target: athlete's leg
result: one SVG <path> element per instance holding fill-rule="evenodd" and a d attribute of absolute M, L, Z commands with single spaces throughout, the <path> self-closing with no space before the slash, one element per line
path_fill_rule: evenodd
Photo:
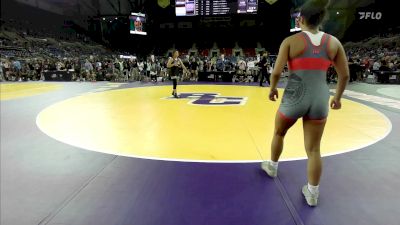
<path fill-rule="evenodd" d="M 279 112 L 276 114 L 275 123 L 275 127 L 273 135 L 273 139 L 271 145 L 271 161 L 276 162 L 278 161 L 283 149 L 284 139 L 285 136 L 290 127 L 291 127 L 295 124 L 296 120 L 283 117 L 285 116 Z"/>
<path fill-rule="evenodd" d="M 322 120 L 309 120 L 303 119 L 304 141 L 306 151 L 308 156 L 307 173 L 308 181 L 310 185 L 317 186 L 319 185 L 320 179 L 322 172 L 322 163 L 320 151 L 320 145 L 322 136 L 326 122 L 326 119 Z"/>
<path fill-rule="evenodd" d="M 174 97 L 178 97 L 177 94 L 177 89 L 176 91 L 177 87 L 177 79 L 172 79 L 173 83 L 173 90 L 172 95 L 173 93 Z"/>
<path fill-rule="evenodd" d="M 275 128 L 271 145 L 271 160 L 262 162 L 261 167 L 270 177 L 276 177 L 277 175 L 278 165 L 278 161 L 283 149 L 284 138 L 288 130 L 296 121 L 295 119 L 290 119 L 286 117 L 278 111 L 276 115 L 275 122 Z"/>
<path fill-rule="evenodd" d="M 262 86 L 263 85 L 264 75 L 265 75 L 263 71 L 260 71 L 260 81 L 259 86 Z"/>
<path fill-rule="evenodd" d="M 173 93 L 175 94 L 176 93 L 177 83 L 177 79 L 172 79 L 173 83 Z"/>

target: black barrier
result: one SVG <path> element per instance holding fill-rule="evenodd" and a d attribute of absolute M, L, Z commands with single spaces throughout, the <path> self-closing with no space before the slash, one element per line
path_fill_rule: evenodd
<path fill-rule="evenodd" d="M 372 72 L 377 76 L 378 80 L 378 82 L 383 83 L 381 82 L 393 83 L 400 84 L 400 71 L 385 71 L 373 70 Z"/>
<path fill-rule="evenodd" d="M 45 80 L 46 81 L 70 81 L 72 80 L 72 76 L 74 72 L 72 71 L 47 71 L 43 72 L 43 73 Z"/>
<path fill-rule="evenodd" d="M 214 71 L 210 72 L 199 72 L 198 75 L 198 81 L 202 81 L 219 82 L 232 82 L 233 77 L 234 73 L 233 71 L 228 72 L 226 71 Z"/>

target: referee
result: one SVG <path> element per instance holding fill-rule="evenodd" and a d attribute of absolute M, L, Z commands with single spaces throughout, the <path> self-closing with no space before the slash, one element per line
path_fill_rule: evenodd
<path fill-rule="evenodd" d="M 260 84 L 259 84 L 262 88 L 263 86 L 264 76 L 267 80 L 269 85 L 270 83 L 270 75 L 269 71 L 270 63 L 268 57 L 268 53 L 269 52 L 265 51 L 262 58 L 258 64 L 258 65 L 260 68 L 261 71 Z"/>

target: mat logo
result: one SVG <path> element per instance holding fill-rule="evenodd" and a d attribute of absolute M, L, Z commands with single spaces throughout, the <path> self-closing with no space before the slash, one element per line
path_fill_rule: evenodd
<path fill-rule="evenodd" d="M 242 105 L 246 104 L 247 100 L 247 97 L 234 97 L 222 96 L 221 97 L 219 93 L 181 93 L 179 96 L 180 99 L 191 99 L 191 100 L 188 104 L 194 105 L 215 106 L 227 106 L 238 105 Z M 171 99 L 173 98 L 169 98 L 167 99 Z"/>
<path fill-rule="evenodd" d="M 382 13 L 380 12 L 359 12 L 360 18 L 358 19 L 362 20 L 360 19 L 368 20 L 366 19 L 380 20 L 382 17 Z"/>

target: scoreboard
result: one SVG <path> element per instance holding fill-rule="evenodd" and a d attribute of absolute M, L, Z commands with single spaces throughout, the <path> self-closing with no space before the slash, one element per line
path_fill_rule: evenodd
<path fill-rule="evenodd" d="M 257 14 L 258 4 L 257 0 L 176 0 L 175 5 L 176 16 L 211 16 L 233 14 Z"/>

